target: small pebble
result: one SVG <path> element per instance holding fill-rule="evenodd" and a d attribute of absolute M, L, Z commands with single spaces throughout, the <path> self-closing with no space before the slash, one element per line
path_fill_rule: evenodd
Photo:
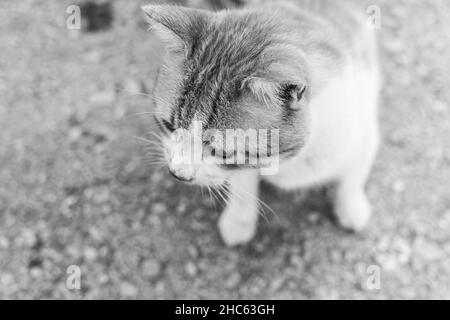
<path fill-rule="evenodd" d="M 165 204 L 161 203 L 156 203 L 152 205 L 151 212 L 154 215 L 159 215 L 167 213 L 167 208 Z"/>
<path fill-rule="evenodd" d="M 12 274 L 6 273 L 1 275 L 0 276 L 0 286 L 4 287 L 9 286 L 14 283 L 14 276 Z"/>
<path fill-rule="evenodd" d="M 434 243 L 422 239 L 416 241 L 413 248 L 414 256 L 424 262 L 431 262 L 439 260 L 444 257 L 445 253 L 439 246 Z"/>
<path fill-rule="evenodd" d="M 5 249 L 9 248 L 10 243 L 8 239 L 5 237 L 0 237 L 0 249 Z"/>
<path fill-rule="evenodd" d="M 98 242 L 102 240 L 103 238 L 103 236 L 99 229 L 93 226 L 89 228 L 89 235 L 92 239 L 93 240 Z"/>
<path fill-rule="evenodd" d="M 197 247 L 193 245 L 190 245 L 188 248 L 188 250 L 189 254 L 192 259 L 197 259 L 199 255 L 199 251 Z"/>
<path fill-rule="evenodd" d="M 120 285 L 120 291 L 123 296 L 126 297 L 131 298 L 129 297 L 134 297 L 137 295 L 138 291 L 138 289 L 132 284 L 128 282 L 125 282 Z"/>
<path fill-rule="evenodd" d="M 188 262 L 185 267 L 185 270 L 187 274 L 191 277 L 193 277 L 197 275 L 197 270 L 198 272 L 197 266 L 192 262 Z"/>
<path fill-rule="evenodd" d="M 382 254 L 377 257 L 377 260 L 380 264 L 383 270 L 383 271 L 387 271 L 390 272 L 396 270 L 400 265 L 400 264 L 396 256 L 391 254 Z"/>
<path fill-rule="evenodd" d="M 101 61 L 102 59 L 103 54 L 102 52 L 98 50 L 94 50 L 94 51 L 89 52 L 84 55 L 85 62 L 86 61 L 92 63 L 97 63 Z"/>
<path fill-rule="evenodd" d="M 149 214 L 151 215 L 148 215 L 147 221 L 149 225 L 155 227 L 155 228 L 159 228 L 160 227 L 162 223 L 161 220 L 158 216 L 154 214 Z"/>
<path fill-rule="evenodd" d="M 303 268 L 303 264 L 304 264 L 303 260 L 300 256 L 296 255 L 292 255 L 290 258 L 290 264 L 295 268 Z"/>
<path fill-rule="evenodd" d="M 116 98 L 116 94 L 114 90 L 107 90 L 103 91 L 100 91 L 95 93 L 90 97 L 89 102 L 92 107 L 106 107 L 110 106 L 115 102 Z"/>
<path fill-rule="evenodd" d="M 142 93 L 143 89 L 140 83 L 140 82 L 135 79 L 130 78 L 125 81 L 123 87 L 124 85 L 124 89 L 127 94 L 138 95 Z"/>
<path fill-rule="evenodd" d="M 33 247 L 35 244 L 37 240 L 36 235 L 32 231 L 28 229 L 24 229 L 22 232 L 21 236 L 19 239 L 20 242 L 24 245 L 28 247 Z"/>
<path fill-rule="evenodd" d="M 235 272 L 229 276 L 225 281 L 225 287 L 229 289 L 231 289 L 235 288 L 240 284 L 241 280 L 241 275 L 237 272 Z"/>
<path fill-rule="evenodd" d="M 86 249 L 85 247 L 83 254 L 84 254 L 84 258 L 88 261 L 93 261 L 97 258 L 98 254 L 96 249 L 91 247 L 87 247 Z"/>
<path fill-rule="evenodd" d="M 270 289 L 272 292 L 276 292 L 280 290 L 283 286 L 285 282 L 285 279 L 282 277 L 278 277 L 274 279 L 270 285 Z"/>
<path fill-rule="evenodd" d="M 43 271 L 39 268 L 33 268 L 28 272 L 30 272 L 30 276 L 35 279 L 41 278 L 43 274 Z"/>
<path fill-rule="evenodd" d="M 403 193 L 405 190 L 405 183 L 402 181 L 396 181 L 393 186 L 393 190 L 397 193 Z"/>
<path fill-rule="evenodd" d="M 71 129 L 70 129 L 68 137 L 69 142 L 75 142 L 79 141 L 79 140 L 83 134 L 83 131 L 81 127 L 75 127 Z"/>
<path fill-rule="evenodd" d="M 448 112 L 448 108 L 446 104 L 442 102 L 438 102 L 434 104 L 432 108 L 435 113 L 440 114 L 446 114 Z"/>
<path fill-rule="evenodd" d="M 74 245 L 69 245 L 71 246 L 67 247 L 66 251 L 72 260 L 74 260 L 79 259 L 81 255 L 81 251 L 79 247 L 80 246 Z"/>
<path fill-rule="evenodd" d="M 160 273 L 161 271 L 161 266 L 160 262 L 155 259 L 149 259 L 145 261 L 142 266 L 142 270 L 145 277 L 152 279 L 156 278 Z"/>
<path fill-rule="evenodd" d="M 320 219 L 320 214 L 316 212 L 313 212 L 309 214 L 308 217 L 307 216 L 309 222 L 314 225 L 317 224 Z"/>

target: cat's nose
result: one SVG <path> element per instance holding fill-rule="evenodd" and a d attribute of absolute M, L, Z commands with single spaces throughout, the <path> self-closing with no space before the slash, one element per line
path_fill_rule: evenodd
<path fill-rule="evenodd" d="M 171 175 L 176 179 L 183 182 L 191 182 L 193 181 L 193 177 L 191 176 L 189 177 L 179 172 L 177 172 L 169 168 L 168 170 Z"/>

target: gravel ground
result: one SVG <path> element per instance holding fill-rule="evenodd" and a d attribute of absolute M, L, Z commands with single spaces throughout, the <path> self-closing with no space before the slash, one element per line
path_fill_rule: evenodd
<path fill-rule="evenodd" d="M 158 42 L 148 33 L 139 8 L 141 1 L 114 0 L 116 14 L 112 29 L 94 34 L 70 30 L 65 27 L 67 1 L 2 0 L 0 6 L 0 225 L 0 298 L 79 299 L 139 298 L 164 299 L 216 298 L 363 299 L 450 298 L 450 111 L 449 102 L 450 2 L 443 0 L 423 0 L 371 1 L 382 8 L 381 57 L 385 80 L 381 110 L 381 119 L 384 142 L 368 188 L 376 212 L 370 228 L 361 235 L 349 235 L 337 228 L 332 220 L 326 191 L 283 193 L 263 184 L 261 197 L 277 212 L 277 216 L 268 215 L 268 223 L 261 220 L 257 237 L 248 247 L 231 250 L 224 247 L 215 228 L 221 205 L 198 190 L 175 183 L 165 170 L 150 162 L 146 146 L 132 136 L 144 136 L 152 129 L 151 116 L 139 114 L 151 110 L 152 106 L 148 96 L 135 93 L 149 91 L 162 52 Z M 81 267 L 81 291 L 66 288 L 67 269 L 71 264 Z M 366 285 L 370 275 L 370 265 L 381 269 L 381 288 L 373 290 Z"/>

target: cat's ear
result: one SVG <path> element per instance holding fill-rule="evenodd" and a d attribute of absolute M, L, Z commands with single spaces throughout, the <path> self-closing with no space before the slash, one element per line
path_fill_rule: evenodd
<path fill-rule="evenodd" d="M 304 83 L 300 84 L 292 84 L 282 85 L 280 89 L 280 97 L 285 104 L 290 109 L 294 111 L 298 111 L 303 109 L 307 106 L 309 99 L 309 94 L 307 85 Z"/>
<path fill-rule="evenodd" d="M 278 91 L 278 87 L 276 83 L 267 80 L 263 78 L 257 77 L 250 77 L 245 79 L 242 84 L 242 88 L 248 88 L 252 94 L 261 102 L 267 105 L 279 104 L 280 102 Z"/>
<path fill-rule="evenodd" d="M 246 79 L 243 83 L 242 87 L 247 87 L 257 99 L 266 104 L 282 105 L 294 111 L 302 110 L 308 104 L 309 96 L 308 88 L 306 83 L 300 82 L 297 84 L 278 84 L 263 78 L 252 77 Z"/>
<path fill-rule="evenodd" d="M 158 37 L 164 42 L 169 50 L 178 52 L 179 51 L 185 51 L 187 47 L 192 41 L 193 36 L 195 36 L 206 22 L 207 16 L 206 11 L 199 10 L 176 6 L 162 5 L 147 5 L 140 8 L 143 10 L 150 25 L 150 29 L 155 32 Z"/>

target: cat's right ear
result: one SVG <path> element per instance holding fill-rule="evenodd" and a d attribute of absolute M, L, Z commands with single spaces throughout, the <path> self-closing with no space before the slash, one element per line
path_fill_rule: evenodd
<path fill-rule="evenodd" d="M 199 10 L 176 6 L 162 5 L 149 5 L 141 7 L 145 14 L 151 30 L 155 32 L 158 37 L 164 42 L 168 50 L 174 52 L 186 52 L 186 49 L 192 41 L 194 35 L 199 32 L 199 27 L 206 22 L 206 12 Z"/>

